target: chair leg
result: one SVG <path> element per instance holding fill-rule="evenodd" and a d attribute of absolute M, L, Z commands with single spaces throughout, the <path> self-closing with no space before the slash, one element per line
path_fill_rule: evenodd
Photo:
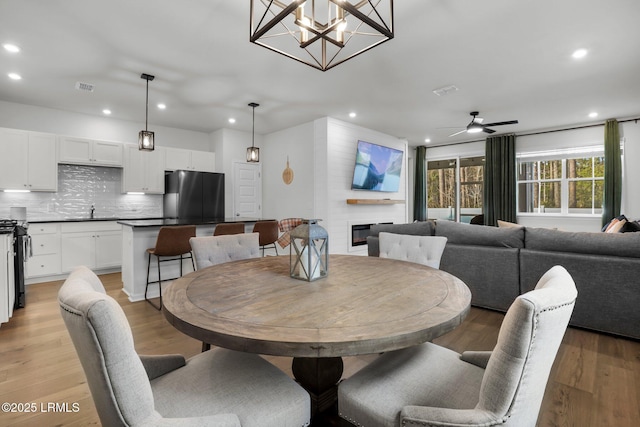
<path fill-rule="evenodd" d="M 144 299 L 150 304 L 157 310 L 162 310 L 162 279 L 160 276 L 160 257 L 156 257 L 158 260 L 158 289 L 160 292 L 160 305 L 156 305 L 151 300 L 147 298 L 147 289 L 149 289 L 149 272 L 151 269 L 151 254 L 149 254 L 149 262 L 147 265 L 147 285 L 144 290 Z"/>
<path fill-rule="evenodd" d="M 202 343 L 202 352 L 204 352 L 210 350 L 211 346 L 210 344 L 203 342 Z"/>
<path fill-rule="evenodd" d="M 158 310 L 161 310 L 162 306 L 162 284 L 161 273 L 160 258 L 158 255 L 157 259 L 158 277 L 159 297 L 159 305 Z"/>
<path fill-rule="evenodd" d="M 155 308 L 160 311 L 162 306 L 161 285 L 161 281 L 158 282 L 160 293 L 160 306 L 158 306 L 151 301 L 151 300 L 147 298 L 148 285 L 150 284 L 149 280 L 150 270 L 151 255 L 149 252 L 148 258 L 147 279 L 147 281 L 145 289 L 145 300 Z M 160 274 L 160 261 L 159 257 L 157 258 L 158 262 L 158 274 Z M 159 278 L 160 280 L 160 276 L 158 276 Z"/>
<path fill-rule="evenodd" d="M 193 254 L 194 253 L 190 252 L 190 256 L 192 264 L 193 270 L 194 271 L 196 271 L 195 263 L 194 261 Z"/>

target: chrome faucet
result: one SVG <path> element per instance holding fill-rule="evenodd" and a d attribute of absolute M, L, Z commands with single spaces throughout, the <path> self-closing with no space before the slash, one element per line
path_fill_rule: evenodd
<path fill-rule="evenodd" d="M 90 219 L 94 219 L 95 206 L 92 203 L 90 210 Z"/>

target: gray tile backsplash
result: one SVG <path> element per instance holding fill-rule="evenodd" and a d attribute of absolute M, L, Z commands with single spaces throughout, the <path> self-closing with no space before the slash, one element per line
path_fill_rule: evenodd
<path fill-rule="evenodd" d="M 51 221 L 75 218 L 89 218 L 91 206 L 95 206 L 95 217 L 143 218 L 152 217 L 161 217 L 163 213 L 163 195 L 134 195 L 122 194 L 122 168 L 116 168 L 59 164 L 58 169 L 58 189 L 56 193 L 47 192 L 13 193 L 0 192 L 0 218 L 9 218 L 9 208 L 13 206 L 26 206 L 28 221 Z"/>

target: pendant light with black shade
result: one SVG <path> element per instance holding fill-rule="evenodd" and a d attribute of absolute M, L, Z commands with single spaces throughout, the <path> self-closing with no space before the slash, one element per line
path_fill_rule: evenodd
<path fill-rule="evenodd" d="M 252 146 L 247 148 L 246 157 L 246 162 L 259 162 L 259 148 L 255 146 L 255 108 L 259 106 L 259 104 L 253 102 L 248 104 L 248 106 L 252 107 L 253 111 L 253 116 L 252 139 Z"/>
<path fill-rule="evenodd" d="M 145 126 L 145 130 L 140 130 L 139 135 L 138 146 L 139 150 L 150 151 L 154 151 L 154 132 L 148 130 L 148 114 L 149 82 L 154 80 L 155 76 L 143 73 L 141 76 L 141 78 L 147 81 L 146 86 L 146 103 Z"/>

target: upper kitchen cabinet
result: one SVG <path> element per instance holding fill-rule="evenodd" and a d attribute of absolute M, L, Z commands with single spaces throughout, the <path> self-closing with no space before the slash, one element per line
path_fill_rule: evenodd
<path fill-rule="evenodd" d="M 39 133 L 10 129 L 0 129 L 0 150 L 3 154 L 0 158 L 0 189 L 7 190 L 48 191 L 57 192 L 57 156 L 55 135 Z"/>
<path fill-rule="evenodd" d="M 215 153 L 211 152 L 197 151 L 167 147 L 166 148 L 165 169 L 170 171 L 181 170 L 190 170 L 204 172 L 215 172 Z"/>
<path fill-rule="evenodd" d="M 123 192 L 141 192 L 149 194 L 164 194 L 164 173 L 165 155 L 164 150 L 160 147 L 156 147 L 155 151 L 140 151 L 137 144 L 125 144 L 124 149 L 123 190 Z"/>
<path fill-rule="evenodd" d="M 59 139 L 59 162 L 64 163 L 85 165 L 119 167 L 123 167 L 123 144 L 115 142 L 102 141 L 71 137 L 61 136 Z"/>

